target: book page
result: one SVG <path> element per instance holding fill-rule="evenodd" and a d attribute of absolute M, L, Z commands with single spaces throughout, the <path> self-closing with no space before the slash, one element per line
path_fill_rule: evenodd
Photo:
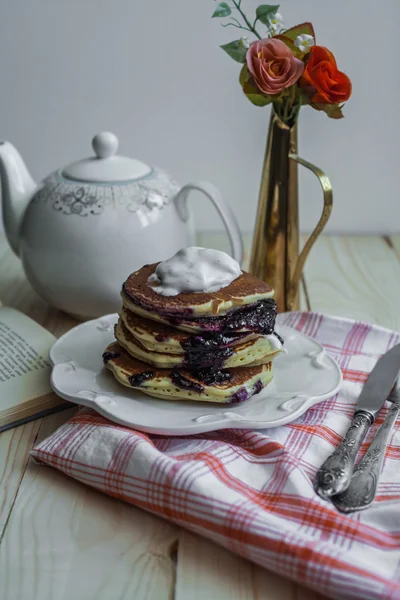
<path fill-rule="evenodd" d="M 14 309 L 0 306 L 0 412 L 6 411 L 25 402 L 42 396 L 51 392 L 50 381 L 51 365 L 48 356 L 49 350 L 56 339 L 53 335 L 24 314 Z"/>

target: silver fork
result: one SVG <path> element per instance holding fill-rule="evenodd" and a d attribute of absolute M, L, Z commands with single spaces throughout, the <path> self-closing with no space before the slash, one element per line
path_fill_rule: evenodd
<path fill-rule="evenodd" d="M 393 402 L 383 423 L 377 432 L 365 455 L 354 470 L 349 487 L 344 492 L 333 497 L 331 499 L 338 510 L 348 513 L 368 508 L 374 501 L 385 455 L 385 451 L 393 428 L 400 411 L 400 379 L 398 379 L 395 387 L 387 401 Z"/>

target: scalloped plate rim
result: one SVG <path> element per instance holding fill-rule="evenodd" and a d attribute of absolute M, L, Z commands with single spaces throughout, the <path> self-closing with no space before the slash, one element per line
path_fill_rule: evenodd
<path fill-rule="evenodd" d="M 108 334 L 109 339 L 105 341 L 103 348 L 107 345 L 112 338 L 112 326 L 119 316 L 115 313 L 107 315 L 88 321 L 79 324 L 61 336 L 54 344 L 50 350 L 49 356 L 53 366 L 51 377 L 51 385 L 56 394 L 64 399 L 76 404 L 92 408 L 104 417 L 121 425 L 148 433 L 163 435 L 183 435 L 198 434 L 227 428 L 236 429 L 266 429 L 287 424 L 295 420 L 316 404 L 332 397 L 339 391 L 343 380 L 342 373 L 338 364 L 326 351 L 322 345 L 312 338 L 290 327 L 278 324 L 278 329 L 290 331 L 298 340 L 311 342 L 329 362 L 336 377 L 335 384 L 324 393 L 314 395 L 300 403 L 297 407 L 274 419 L 248 419 L 241 417 L 230 418 L 222 416 L 218 420 L 217 415 L 223 412 L 239 415 L 254 401 L 261 402 L 265 399 L 276 399 L 286 392 L 274 389 L 275 382 L 279 377 L 279 366 L 275 366 L 275 374 L 273 382 L 266 388 L 265 392 L 258 395 L 241 404 L 235 405 L 219 405 L 214 403 L 200 402 L 190 403 L 191 407 L 201 408 L 203 413 L 212 415 L 212 411 L 217 411 L 216 420 L 197 422 L 193 418 L 184 426 L 172 427 L 159 424 L 150 426 L 122 417 L 114 412 L 118 404 L 118 399 L 124 397 L 124 393 L 134 394 L 129 399 L 142 401 L 144 406 L 161 402 L 160 422 L 164 413 L 168 414 L 167 406 L 176 408 L 179 404 L 183 412 L 188 412 L 189 406 L 187 402 L 178 400 L 172 401 L 156 400 L 136 390 L 122 389 L 117 393 L 110 396 L 109 392 L 94 392 L 87 390 L 88 392 L 97 394 L 100 398 L 112 401 L 111 405 L 102 403 L 96 398 L 89 398 L 77 392 L 71 394 L 60 384 L 57 366 L 74 364 L 73 360 L 58 360 L 61 356 L 68 358 L 62 351 L 66 344 L 87 330 L 95 332 L 94 328 L 101 333 Z M 290 354 L 280 356 L 274 363 L 287 359 Z M 79 372 L 79 364 L 71 368 L 70 373 Z M 319 358 L 310 358 L 310 364 Z M 102 321 L 105 327 L 101 326 Z"/>

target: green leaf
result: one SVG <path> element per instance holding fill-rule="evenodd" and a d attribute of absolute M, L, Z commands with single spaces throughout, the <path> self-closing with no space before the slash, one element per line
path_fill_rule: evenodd
<path fill-rule="evenodd" d="M 266 25 L 268 25 L 270 21 L 275 15 L 279 8 L 279 5 L 259 5 L 256 10 L 256 14 L 257 20 Z"/>
<path fill-rule="evenodd" d="M 231 15 L 231 9 L 229 5 L 225 2 L 220 2 L 217 6 L 212 16 L 212 18 L 219 17 L 226 17 L 230 15 Z"/>
<path fill-rule="evenodd" d="M 272 97 L 262 94 L 256 85 L 250 73 L 246 64 L 245 64 L 241 70 L 239 80 L 244 92 L 247 97 L 254 105 L 259 106 L 264 106 L 272 102 Z"/>
<path fill-rule="evenodd" d="M 220 46 L 228 55 L 236 61 L 240 63 L 245 63 L 246 57 L 247 49 L 242 40 L 236 40 L 234 41 Z"/>
<path fill-rule="evenodd" d="M 311 35 L 315 39 L 315 33 L 312 25 L 310 22 L 306 22 L 295 26 L 289 29 L 284 32 L 283 36 L 288 38 L 293 41 L 299 36 L 297 35 L 306 34 Z"/>
<path fill-rule="evenodd" d="M 256 94 L 249 94 L 247 93 L 246 95 L 250 102 L 255 105 L 261 107 L 265 106 L 271 103 L 272 102 L 272 98 L 264 95 Z"/>
<path fill-rule="evenodd" d="M 335 119 L 339 119 L 344 118 L 344 116 L 342 112 L 343 105 L 341 106 L 337 104 L 318 104 L 310 103 L 310 107 L 311 106 L 317 110 L 319 110 L 325 112 L 329 118 Z"/>
<path fill-rule="evenodd" d="M 315 39 L 315 33 L 312 25 L 310 22 L 306 22 L 293 27 L 291 29 L 287 30 L 282 34 L 275 36 L 277 38 L 283 41 L 296 55 L 303 56 L 305 53 L 300 52 L 298 48 L 294 45 L 294 42 L 299 35 L 306 34 L 310 35 Z"/>

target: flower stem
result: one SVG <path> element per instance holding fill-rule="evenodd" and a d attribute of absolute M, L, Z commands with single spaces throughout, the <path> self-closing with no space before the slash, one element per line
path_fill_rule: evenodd
<path fill-rule="evenodd" d="M 275 112 L 281 121 L 284 122 L 284 118 L 282 114 L 281 109 L 282 103 L 278 101 L 273 101 L 273 105 Z"/>
<path fill-rule="evenodd" d="M 234 23 L 228 22 L 230 23 L 225 24 L 221 24 L 221 26 L 225 28 L 229 26 L 232 26 L 240 29 L 244 31 L 248 31 L 251 32 L 251 30 L 246 27 L 244 27 L 241 25 L 237 25 Z"/>
<path fill-rule="evenodd" d="M 297 122 L 299 113 L 302 105 L 302 98 L 300 95 L 298 103 L 295 105 L 294 110 L 292 110 L 291 118 L 293 122 L 293 123 Z"/>
<path fill-rule="evenodd" d="M 242 27 L 240 23 L 236 18 L 232 17 L 230 17 L 232 21 L 236 23 L 238 25 L 236 26 Z"/>
<path fill-rule="evenodd" d="M 289 108 L 289 99 L 288 97 L 285 101 L 284 99 L 284 119 L 283 119 L 285 124 L 288 124 Z"/>
<path fill-rule="evenodd" d="M 242 17 L 249 31 L 251 31 L 259 39 L 261 39 L 261 37 L 257 31 L 254 26 L 251 25 L 244 12 L 242 11 L 241 6 L 241 0 L 232 0 L 233 3 L 236 8 Z"/>
<path fill-rule="evenodd" d="M 276 114 L 283 123 L 288 126 L 291 127 L 297 122 L 300 109 L 302 105 L 302 100 L 301 96 L 297 96 L 295 85 L 288 89 L 289 94 L 284 96 L 277 100 L 273 101 L 273 106 Z"/>

